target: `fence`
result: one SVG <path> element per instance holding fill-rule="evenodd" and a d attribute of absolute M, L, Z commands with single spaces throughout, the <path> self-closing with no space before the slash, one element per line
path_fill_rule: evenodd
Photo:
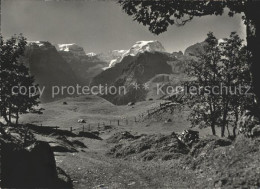
<path fill-rule="evenodd" d="M 74 127 L 70 127 L 69 130 L 71 133 L 75 131 L 81 131 L 85 132 L 86 131 L 90 131 L 94 129 L 100 130 L 103 127 L 115 125 L 113 126 L 125 126 L 139 122 L 143 121 L 146 118 L 150 118 L 152 115 L 157 113 L 161 111 L 165 111 L 169 108 L 174 111 L 177 108 L 175 107 L 180 108 L 181 104 L 172 102 L 171 101 L 167 101 L 156 105 L 155 107 L 148 110 L 147 111 L 136 116 L 125 118 L 110 120 L 94 123 L 81 123 L 80 122 L 81 126 Z M 59 127 L 57 126 L 44 126 L 40 125 L 42 129 L 47 128 L 57 131 Z"/>

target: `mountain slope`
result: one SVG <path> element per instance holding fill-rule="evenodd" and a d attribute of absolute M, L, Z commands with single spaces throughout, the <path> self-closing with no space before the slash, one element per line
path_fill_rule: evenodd
<path fill-rule="evenodd" d="M 68 64 L 66 62 L 57 51 L 55 47 L 48 42 L 39 41 L 35 42 L 30 42 L 26 48 L 25 57 L 25 63 L 29 68 L 31 75 L 35 76 L 36 82 L 41 87 L 46 86 L 43 96 L 41 98 L 41 102 L 47 102 L 55 100 L 62 97 L 67 96 L 67 94 L 57 96 L 54 100 L 52 97 L 52 86 L 64 86 L 77 85 L 78 81 L 75 75 Z"/>
<path fill-rule="evenodd" d="M 126 90 L 126 94 L 118 93 L 114 95 L 109 94 L 101 96 L 117 105 L 122 104 L 127 104 L 128 102 L 145 100 L 147 92 L 143 85 L 157 74 L 168 74 L 172 73 L 172 69 L 168 62 L 174 59 L 166 53 L 154 52 L 145 52 L 139 54 L 136 56 L 131 56 L 131 55 L 124 57 L 122 61 L 113 67 L 108 69 L 104 71 L 93 79 L 91 85 L 114 86 L 118 88 L 121 86 L 124 86 Z M 138 89 L 134 88 L 135 84 L 139 85 Z"/>
<path fill-rule="evenodd" d="M 76 76 L 78 80 L 81 85 L 88 85 L 93 77 L 97 75 L 103 71 L 103 68 L 107 66 L 107 63 L 99 59 L 94 53 L 86 54 L 83 48 L 75 44 L 57 44 L 56 47 L 59 53 L 63 58 L 69 65 Z"/>
<path fill-rule="evenodd" d="M 116 64 L 122 61 L 124 57 L 129 56 L 135 56 L 139 54 L 139 53 L 150 52 L 166 52 L 164 48 L 160 42 L 156 40 L 152 40 L 154 41 L 138 41 L 128 50 L 116 50 L 112 51 L 114 59 L 110 59 L 109 66 L 105 69 L 113 67 Z"/>

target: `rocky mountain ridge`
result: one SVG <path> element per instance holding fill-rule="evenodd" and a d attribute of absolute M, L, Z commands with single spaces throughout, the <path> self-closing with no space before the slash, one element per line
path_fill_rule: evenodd
<path fill-rule="evenodd" d="M 179 80 L 185 80 L 184 68 L 186 63 L 189 59 L 198 55 L 203 49 L 205 42 L 195 44 L 187 48 L 184 54 L 180 51 L 180 52 L 167 53 L 162 45 L 159 41 L 138 41 L 128 50 L 115 50 L 100 54 L 90 53 L 86 53 L 83 48 L 76 44 L 64 44 L 52 45 L 50 42 L 42 41 L 29 42 L 27 47 L 25 59 L 33 76 L 35 74 L 36 82 L 43 86 L 48 86 L 47 89 L 54 85 L 66 85 L 64 86 L 80 84 L 83 85 L 106 84 L 111 85 L 115 84 L 117 85 L 121 84 L 127 87 L 133 96 L 134 94 L 132 88 L 133 83 L 138 83 L 143 84 L 147 82 L 153 87 L 147 91 L 141 90 L 136 92 L 142 97 L 133 98 L 131 97 L 122 97 L 123 101 L 112 100 L 114 103 L 119 104 L 126 103 L 130 100 L 135 101 L 144 100 L 148 98 L 162 98 L 155 95 L 155 82 L 159 77 L 159 81 L 163 74 L 163 78 L 171 78 L 169 81 L 160 83 L 174 83 L 175 85 L 181 81 Z M 49 97 L 43 97 L 43 101 L 46 102 L 50 101 Z"/>
<path fill-rule="evenodd" d="M 189 79 L 185 72 L 185 68 L 188 62 L 203 52 L 203 48 L 206 42 L 199 43 L 187 48 L 184 54 L 180 51 L 180 52 L 167 53 L 161 43 L 156 41 L 138 42 L 115 61 L 113 65 L 110 64 L 110 67 L 95 77 L 93 79 L 91 85 L 100 85 L 117 86 L 115 87 L 124 86 L 127 90 L 126 94 L 108 95 L 103 95 L 104 98 L 115 104 L 126 104 L 130 102 L 149 100 L 154 99 L 168 98 L 172 95 L 163 93 L 158 94 L 158 85 L 165 85 L 161 90 L 166 91 L 168 86 L 174 87 Z M 135 88 L 137 83 L 138 89 Z"/>

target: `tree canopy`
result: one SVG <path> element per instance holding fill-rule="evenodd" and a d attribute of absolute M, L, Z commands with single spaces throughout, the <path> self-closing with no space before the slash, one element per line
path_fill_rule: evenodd
<path fill-rule="evenodd" d="M 153 0 L 155 1 L 149 0 L 140 1 L 134 0 L 118 0 L 119 3 L 127 14 L 133 17 L 134 20 L 138 22 L 143 24 L 144 26 L 148 26 L 150 31 L 155 34 L 159 34 L 167 30 L 168 26 L 175 24 L 179 26 L 183 25 L 195 17 L 199 17 L 209 15 L 221 15 L 224 13 L 224 9 L 228 7 L 228 13 L 231 17 L 236 13 L 246 12 L 246 6 L 247 0 L 235 1 L 230 1 L 226 0 L 220 1 L 197 1 L 175 0 L 165 0 L 161 1 Z"/>
<path fill-rule="evenodd" d="M 18 124 L 19 114 L 23 114 L 32 111 L 35 113 L 40 113 L 40 110 L 36 110 L 35 107 L 39 104 L 38 99 L 39 97 L 37 85 L 34 84 L 34 77 L 30 76 L 29 70 L 23 63 L 21 58 L 24 54 L 27 42 L 25 37 L 21 35 L 12 37 L 4 41 L 2 36 L 0 34 L 0 50 L 1 54 L 0 59 L 0 80 L 1 78 L 0 87 L 0 116 L 2 116 L 8 124 L 12 124 L 12 118 L 16 118 L 16 124 Z M 36 89 L 32 95 L 31 93 L 31 88 Z M 24 89 L 22 90 L 18 89 Z"/>
<path fill-rule="evenodd" d="M 225 136 L 225 128 L 227 128 L 228 134 L 229 136 L 230 134 L 228 125 L 232 125 L 233 129 L 233 135 L 236 135 L 236 130 L 239 126 L 238 120 L 246 111 L 249 106 L 253 106 L 255 97 L 250 89 L 252 85 L 252 79 L 250 71 L 250 63 L 248 60 L 249 55 L 246 46 L 242 46 L 242 41 L 236 33 L 232 32 L 228 38 L 223 39 L 223 42 L 219 43 L 211 31 L 206 40 L 206 44 L 204 47 L 204 51 L 198 57 L 198 59 L 192 60 L 189 67 L 187 68 L 187 72 L 190 77 L 196 79 L 185 82 L 185 86 L 189 87 L 190 91 L 186 94 L 185 101 L 191 109 L 190 120 L 193 126 L 198 125 L 202 127 L 211 127 L 213 135 L 216 135 L 215 126 L 221 126 L 221 136 Z M 192 91 L 192 87 L 196 89 Z"/>

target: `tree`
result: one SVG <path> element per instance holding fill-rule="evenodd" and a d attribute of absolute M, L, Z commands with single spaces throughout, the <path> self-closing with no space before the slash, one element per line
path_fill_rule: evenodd
<path fill-rule="evenodd" d="M 159 34 L 166 31 L 169 26 L 174 24 L 180 26 L 184 25 L 195 17 L 200 17 L 208 15 L 221 15 L 224 13 L 224 9 L 228 8 L 230 17 L 237 13 L 244 13 L 243 19 L 247 27 L 247 46 L 248 50 L 252 53 L 251 62 L 252 62 L 251 69 L 253 80 L 253 89 L 257 97 L 258 107 L 250 107 L 256 116 L 260 117 L 259 105 L 260 95 L 260 89 L 256 87 L 260 78 L 260 74 L 258 74 L 257 64 L 260 59 L 260 53 L 257 51 L 260 49 L 259 44 L 259 31 L 258 27 L 260 27 L 259 19 L 260 15 L 260 2 L 255 0 L 241 0 L 233 1 L 229 0 L 215 1 L 211 0 L 205 1 L 198 1 L 173 0 L 169 1 L 165 0 L 161 1 L 153 0 L 155 1 L 149 0 L 138 1 L 136 0 L 119 0 L 118 2 L 122 7 L 122 9 L 136 21 L 143 24 L 144 26 L 148 26 L 150 31 L 155 34 Z"/>
<path fill-rule="evenodd" d="M 39 97 L 37 89 L 37 85 L 34 84 L 34 78 L 30 74 L 28 69 L 23 63 L 21 58 L 24 54 L 27 42 L 25 38 L 21 35 L 17 36 L 14 36 L 9 39 L 4 41 L 2 36 L 0 36 L 0 41 L 1 45 L 0 49 L 1 53 L 0 62 L 0 76 L 1 80 L 0 87 L 0 95 L 1 115 L 9 125 L 12 123 L 12 117 L 16 118 L 16 124 L 18 124 L 19 114 L 27 113 L 31 111 L 38 113 L 41 111 L 35 109 L 39 102 L 37 101 Z M 32 88 L 35 90 L 33 94 L 30 94 Z M 19 90 L 19 89 L 23 88 L 23 91 Z"/>
<path fill-rule="evenodd" d="M 229 133 L 228 126 L 228 122 L 233 123 L 233 135 L 236 135 L 235 131 L 238 126 L 238 120 L 245 112 L 249 107 L 253 107 L 255 103 L 254 102 L 255 96 L 251 93 L 250 89 L 252 88 L 252 76 L 250 72 L 250 54 L 245 46 L 242 45 L 243 40 L 233 31 L 229 37 L 230 38 L 225 38 L 224 42 L 220 43 L 221 53 L 221 62 L 220 69 L 221 83 L 229 89 L 229 93 L 222 92 L 221 96 L 222 100 L 223 114 L 221 130 L 221 135 L 224 136 L 225 129 L 226 127 Z"/>
<path fill-rule="evenodd" d="M 186 91 L 185 101 L 191 109 L 191 113 L 189 119 L 193 126 L 199 125 L 201 127 L 211 127 L 212 133 L 214 135 L 216 135 L 215 127 L 220 121 L 221 112 L 222 108 L 220 95 L 218 94 L 219 90 L 215 92 L 214 86 L 219 86 L 220 81 L 219 78 L 219 65 L 218 65 L 221 59 L 221 55 L 218 44 L 218 40 L 216 38 L 213 33 L 209 33 L 207 39 L 204 41 L 208 44 L 204 48 L 205 52 L 202 53 L 198 58 L 198 60 L 192 60 L 189 67 L 187 69 L 187 73 L 190 77 L 195 79 L 191 81 L 185 82 L 185 86 L 188 86 L 189 91 Z"/>
<path fill-rule="evenodd" d="M 235 131 L 238 125 L 238 120 L 246 111 L 249 106 L 253 106 L 255 96 L 247 93 L 248 89 L 252 86 L 252 77 L 249 69 L 250 65 L 248 60 L 249 54 L 245 46 L 242 46 L 242 41 L 236 33 L 232 32 L 229 38 L 224 39 L 220 44 L 211 31 L 205 41 L 206 44 L 201 55 L 199 55 L 197 60 L 192 60 L 188 69 L 188 75 L 195 80 L 185 82 L 185 84 L 190 90 L 192 86 L 196 88 L 195 94 L 192 90 L 187 91 L 186 101 L 191 109 L 190 119 L 193 126 L 198 125 L 202 127 L 211 127 L 213 136 L 216 134 L 214 126 L 219 125 L 221 128 L 221 136 L 225 136 L 225 128 L 227 128 L 228 134 L 229 136 L 230 134 L 228 126 L 231 122 L 233 125 L 233 135 L 235 135 Z"/>

